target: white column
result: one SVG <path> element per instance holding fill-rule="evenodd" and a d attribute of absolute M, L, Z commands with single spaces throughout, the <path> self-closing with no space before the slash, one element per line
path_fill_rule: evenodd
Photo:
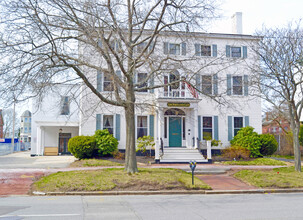
<path fill-rule="evenodd" d="M 208 140 L 206 143 L 207 143 L 207 159 L 211 159 L 212 158 L 211 151 L 211 141 Z"/>
<path fill-rule="evenodd" d="M 160 159 L 160 149 L 161 143 L 160 139 L 162 136 L 162 123 L 160 122 L 164 121 L 162 119 L 163 111 L 159 108 L 157 112 L 157 138 L 155 152 L 155 159 L 158 160 Z"/>
<path fill-rule="evenodd" d="M 39 126 L 37 126 L 37 135 L 36 140 L 37 138 L 36 146 L 36 150 L 35 154 L 38 155 L 42 154 L 41 153 L 40 151 L 41 149 L 41 144 L 42 146 L 41 141 L 42 136 L 41 138 L 42 134 L 41 133 L 41 127 Z"/>
<path fill-rule="evenodd" d="M 193 118 L 194 124 L 194 135 L 195 141 L 194 139 L 195 144 L 195 148 L 197 148 L 197 141 L 196 141 L 198 137 L 198 108 L 196 108 L 198 107 L 194 108 L 194 120 Z"/>

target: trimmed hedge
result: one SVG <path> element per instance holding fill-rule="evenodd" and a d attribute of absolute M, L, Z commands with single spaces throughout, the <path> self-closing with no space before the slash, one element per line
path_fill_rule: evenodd
<path fill-rule="evenodd" d="M 70 139 L 68 143 L 68 149 L 76 158 L 81 159 L 86 158 L 90 158 L 94 155 L 93 154 L 95 147 L 95 140 L 93 137 L 89 136 L 85 136 L 81 135 L 83 136 L 76 136 Z"/>

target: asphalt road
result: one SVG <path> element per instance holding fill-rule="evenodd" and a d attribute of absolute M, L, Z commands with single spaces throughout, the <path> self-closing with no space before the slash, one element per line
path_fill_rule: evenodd
<path fill-rule="evenodd" d="M 143 196 L 63 196 L 49 197 L 45 196 L 37 197 L 12 197 L 0 198 L 0 219 L 7 219 L 11 220 L 24 219 L 71 219 L 75 220 L 80 219 L 115 219 L 132 220 L 136 219 L 167 220 L 173 219 L 174 220 L 184 219 L 188 220 L 205 219 L 235 220 L 270 219 L 303 219 L 303 194 L 251 194 L 249 195 L 165 195 Z"/>

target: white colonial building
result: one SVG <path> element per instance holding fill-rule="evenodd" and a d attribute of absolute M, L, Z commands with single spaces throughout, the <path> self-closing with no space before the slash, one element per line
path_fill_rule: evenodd
<path fill-rule="evenodd" d="M 136 97 L 138 104 L 136 110 L 136 138 L 146 135 L 153 136 L 156 144 L 155 151 L 155 160 L 162 162 L 184 162 L 191 158 L 201 162 L 206 160 L 198 153 L 197 146 L 205 147 L 205 140 L 220 140 L 221 144 L 212 148 L 218 150 L 229 146 L 229 142 L 241 127 L 250 126 L 254 127 L 256 132 L 262 133 L 261 99 L 254 95 L 257 91 L 252 88 L 252 78 L 254 74 L 247 66 L 258 62 L 258 58 L 254 52 L 260 38 L 255 36 L 238 34 L 222 34 L 177 32 L 164 32 L 157 40 L 152 56 L 160 59 L 167 57 L 186 60 L 179 69 L 175 64 L 172 69 L 165 71 L 148 81 L 146 85 L 168 84 L 164 87 L 137 92 Z M 81 89 L 80 106 L 75 106 L 70 102 L 69 95 L 62 90 L 60 95 L 49 95 L 55 101 L 49 102 L 44 102 L 41 108 L 33 114 L 32 140 L 33 138 L 32 154 L 39 155 L 45 154 L 45 148 L 57 148 L 56 153 L 65 153 L 67 148 L 62 147 L 60 133 L 70 137 L 77 135 L 93 135 L 97 129 L 108 129 L 119 141 L 119 149 L 124 151 L 126 142 L 126 128 L 124 111 L 122 107 L 117 107 L 102 103 L 88 88 L 82 85 Z M 112 80 L 101 72 L 87 70 L 87 77 L 93 81 L 97 90 L 107 97 L 113 96 Z M 141 67 L 136 74 L 136 81 L 146 77 L 148 71 Z M 80 47 L 79 52 L 84 58 L 91 59 L 91 51 Z M 76 112 L 78 107 L 82 110 L 78 114 L 70 115 L 72 111 Z M 179 80 L 184 78 L 189 81 L 191 86 Z M 65 103 L 69 103 L 69 111 L 64 111 Z M 197 88 L 201 92 L 196 92 L 193 87 Z M 54 103 L 61 103 L 54 108 Z"/>

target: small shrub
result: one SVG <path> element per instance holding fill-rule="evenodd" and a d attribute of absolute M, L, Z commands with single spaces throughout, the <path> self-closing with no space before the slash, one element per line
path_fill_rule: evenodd
<path fill-rule="evenodd" d="M 86 158 L 90 158 L 94 155 L 93 154 L 95 147 L 95 141 L 93 137 L 89 136 L 78 136 L 71 138 L 68 143 L 68 149 L 76 158 L 81 159 Z"/>
<path fill-rule="evenodd" d="M 260 136 L 260 140 L 261 144 L 260 153 L 264 156 L 270 155 L 274 154 L 277 150 L 278 146 L 278 143 L 273 135 L 269 134 L 261 134 Z"/>
<path fill-rule="evenodd" d="M 221 141 L 220 140 L 216 140 L 214 138 L 211 142 L 211 146 L 219 146 L 220 143 L 221 145 Z"/>
<path fill-rule="evenodd" d="M 96 143 L 96 147 L 98 151 L 99 155 L 104 156 L 113 155 L 113 151 L 114 153 L 118 148 L 118 142 L 116 138 L 114 138 L 112 134 L 111 135 L 107 129 L 103 130 L 98 130 L 96 131 L 94 136 Z"/>
<path fill-rule="evenodd" d="M 113 157 L 116 159 L 121 160 L 125 159 L 125 153 L 121 153 L 119 150 L 115 150 L 117 151 L 113 152 Z"/>
<path fill-rule="evenodd" d="M 149 148 L 150 150 L 150 157 L 151 155 L 151 149 L 154 149 L 155 144 L 154 141 L 153 137 L 149 136 L 144 136 L 137 139 L 137 147 L 136 151 L 138 151 L 136 152 L 141 151 L 145 156 L 147 148 Z"/>
<path fill-rule="evenodd" d="M 253 131 L 254 129 L 253 127 L 247 126 L 248 127 L 241 128 L 238 132 L 236 136 L 230 141 L 231 145 L 235 145 L 243 147 L 249 150 L 250 152 L 250 156 L 253 157 L 257 157 L 262 156 L 260 153 L 261 144 L 259 134 Z"/>
<path fill-rule="evenodd" d="M 233 160 L 234 158 L 237 159 L 242 159 L 246 160 L 250 158 L 250 151 L 246 148 L 239 146 L 236 145 L 229 147 L 223 150 L 222 156 L 229 159 Z"/>

